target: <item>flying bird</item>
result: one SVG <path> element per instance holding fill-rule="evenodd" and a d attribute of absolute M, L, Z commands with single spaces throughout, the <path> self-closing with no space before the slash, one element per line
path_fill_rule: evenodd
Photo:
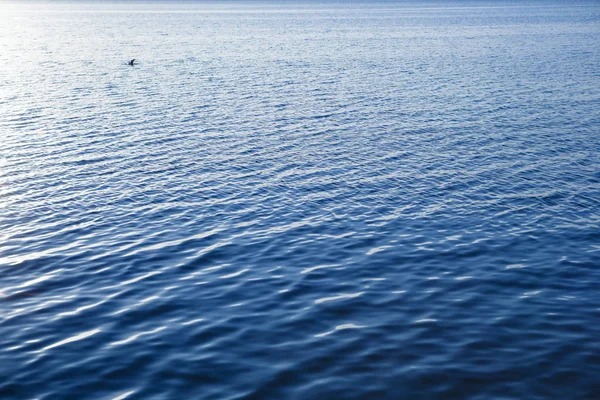
<path fill-rule="evenodd" d="M 129 64 L 127 65 L 133 66 L 134 64 L 135 59 L 133 59 L 127 63 Z"/>

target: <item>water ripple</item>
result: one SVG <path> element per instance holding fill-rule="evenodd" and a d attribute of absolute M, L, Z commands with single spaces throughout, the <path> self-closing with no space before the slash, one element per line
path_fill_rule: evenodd
<path fill-rule="evenodd" d="M 570 4 L 548 1 L 543 4 L 487 3 L 326 2 L 246 3 L 0 3 L 0 394 L 0 399 L 114 399 L 177 398 L 212 399 L 592 399 L 598 397 L 600 186 L 600 118 L 600 7 L 590 0 Z M 132 68 L 126 62 L 135 56 L 140 63 Z"/>

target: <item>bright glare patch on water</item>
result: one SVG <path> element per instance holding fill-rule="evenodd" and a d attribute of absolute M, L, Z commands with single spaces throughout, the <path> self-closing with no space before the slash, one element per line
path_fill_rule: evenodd
<path fill-rule="evenodd" d="M 96 329 L 81 333 L 45 347 L 38 351 L 40 353 L 44 353 L 52 349 L 71 343 L 86 339 L 100 332 L 100 329 Z"/>
<path fill-rule="evenodd" d="M 131 395 L 135 393 L 137 391 L 135 390 L 131 390 L 133 391 L 126 392 L 118 396 L 113 398 L 112 400 L 123 400 L 127 398 Z"/>
<path fill-rule="evenodd" d="M 437 319 L 429 318 L 422 318 L 424 319 L 419 319 L 414 321 L 416 325 L 417 324 L 423 324 L 437 322 Z"/>
<path fill-rule="evenodd" d="M 342 294 L 334 296 L 323 298 L 322 298 L 315 300 L 315 304 L 319 304 L 328 302 L 333 301 L 355 298 L 360 296 L 365 293 L 364 292 L 360 292 L 358 293 L 346 294 Z"/>
<path fill-rule="evenodd" d="M 351 323 L 347 323 L 349 324 L 344 324 L 336 326 L 333 330 L 314 335 L 314 336 L 319 338 L 327 336 L 333 333 L 341 330 L 354 329 L 359 329 L 367 327 L 365 326 L 358 325 Z"/>
<path fill-rule="evenodd" d="M 168 327 L 164 326 L 163 326 L 152 330 L 137 333 L 128 337 L 125 339 L 118 341 L 117 341 L 110 343 L 110 346 L 118 346 L 130 343 L 135 341 L 141 337 L 154 334 L 164 330 Z"/>
<path fill-rule="evenodd" d="M 517 269 L 526 268 L 526 266 L 522 264 L 512 264 L 507 266 L 506 265 L 506 269 Z"/>

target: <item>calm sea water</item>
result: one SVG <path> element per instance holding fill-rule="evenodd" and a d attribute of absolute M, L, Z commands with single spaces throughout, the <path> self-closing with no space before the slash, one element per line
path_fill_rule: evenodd
<path fill-rule="evenodd" d="M 0 3 L 0 399 L 591 399 L 600 397 L 600 3 L 563 3 L 187 3 L 114 3 Z"/>

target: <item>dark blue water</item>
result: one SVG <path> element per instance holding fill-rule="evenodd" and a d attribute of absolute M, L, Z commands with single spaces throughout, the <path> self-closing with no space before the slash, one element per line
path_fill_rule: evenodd
<path fill-rule="evenodd" d="M 600 399 L 600 3 L 564 3 L 195 3 L 77 3 L 0 3 L 0 399 Z M 140 63 L 132 68 L 126 62 L 135 56 Z"/>

